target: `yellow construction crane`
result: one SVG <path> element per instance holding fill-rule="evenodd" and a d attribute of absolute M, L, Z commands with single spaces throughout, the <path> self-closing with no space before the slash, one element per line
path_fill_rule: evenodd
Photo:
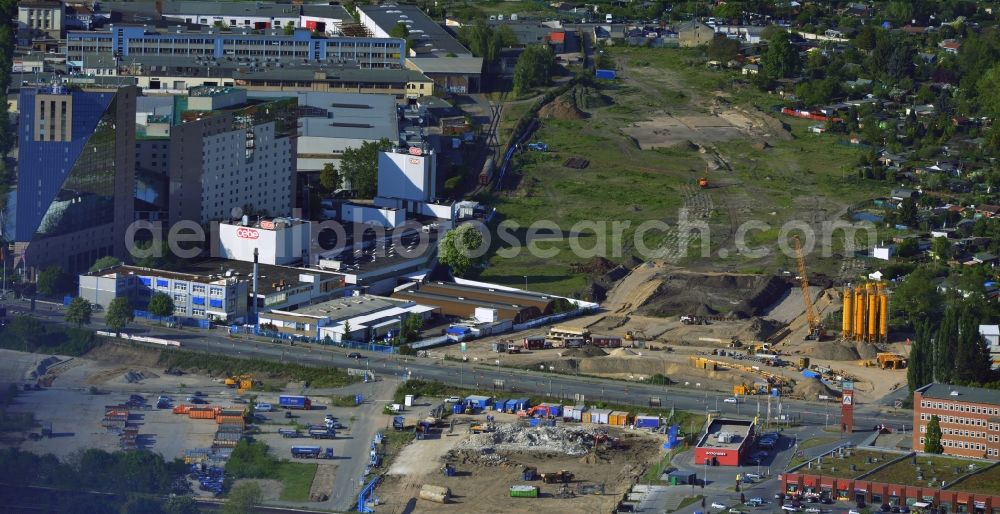
<path fill-rule="evenodd" d="M 802 246 L 799 237 L 795 235 L 794 239 L 796 255 L 799 273 L 799 278 L 802 291 L 806 315 L 809 328 L 809 332 L 805 338 L 806 340 L 813 339 L 820 340 L 822 333 L 822 329 L 815 312 L 810 292 L 804 255 L 802 251 Z"/>

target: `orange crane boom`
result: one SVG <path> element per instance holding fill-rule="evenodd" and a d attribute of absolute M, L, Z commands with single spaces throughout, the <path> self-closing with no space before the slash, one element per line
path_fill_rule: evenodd
<path fill-rule="evenodd" d="M 796 236 L 794 239 L 797 263 L 798 267 L 800 283 L 802 290 L 805 311 L 809 328 L 809 335 L 816 338 L 818 341 L 820 334 L 820 330 L 819 321 L 816 315 L 813 304 L 810 291 L 805 260 L 800 239 Z"/>

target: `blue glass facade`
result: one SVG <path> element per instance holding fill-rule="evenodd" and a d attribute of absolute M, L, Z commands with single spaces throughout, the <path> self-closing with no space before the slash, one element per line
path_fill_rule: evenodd
<path fill-rule="evenodd" d="M 16 205 L 13 214 L 14 241 L 31 241 L 41 236 L 70 232 L 83 224 L 91 226 L 113 222 L 114 176 L 114 110 L 111 106 L 116 93 L 69 92 L 68 113 L 71 117 L 69 138 L 39 139 L 35 129 L 44 122 L 44 112 L 38 112 L 37 90 L 23 89 L 20 96 L 19 153 L 19 163 Z M 49 109 L 60 95 L 47 95 L 40 105 L 43 110 Z M 60 110 L 63 104 L 56 104 Z"/>

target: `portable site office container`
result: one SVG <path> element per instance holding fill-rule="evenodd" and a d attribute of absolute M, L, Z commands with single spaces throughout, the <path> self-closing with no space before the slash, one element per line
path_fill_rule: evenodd
<path fill-rule="evenodd" d="M 569 420 L 582 421 L 582 417 L 585 410 L 585 406 L 580 405 L 574 406 L 566 405 L 563 411 L 563 418 Z"/>
<path fill-rule="evenodd" d="M 562 406 L 557 404 L 549 403 L 541 403 L 538 407 L 543 407 L 545 415 L 551 417 L 557 417 L 561 415 L 562 410 Z"/>
<path fill-rule="evenodd" d="M 612 425 L 619 426 L 627 426 L 629 416 L 627 412 L 621 411 L 615 411 L 610 414 L 608 423 Z"/>
<path fill-rule="evenodd" d="M 508 400 L 505 406 L 505 410 L 509 412 L 516 412 L 520 410 L 526 410 L 531 407 L 530 400 L 525 398 L 520 399 L 516 399 Z"/>
<path fill-rule="evenodd" d="M 582 417 L 583 423 L 602 424 L 609 424 L 609 418 L 612 412 L 610 409 L 592 409 L 583 413 Z"/>
<path fill-rule="evenodd" d="M 616 336 L 594 335 L 591 338 L 591 344 L 598 347 L 605 348 L 618 348 L 622 346 L 622 339 Z"/>
<path fill-rule="evenodd" d="M 660 418 L 657 416 L 641 415 L 637 415 L 634 424 L 636 428 L 647 429 L 654 429 L 659 428 L 660 424 Z"/>
<path fill-rule="evenodd" d="M 471 395 L 466 397 L 464 403 L 468 405 L 471 404 L 472 407 L 478 409 L 484 409 L 492 404 L 492 398 L 485 396 L 475 395 Z"/>

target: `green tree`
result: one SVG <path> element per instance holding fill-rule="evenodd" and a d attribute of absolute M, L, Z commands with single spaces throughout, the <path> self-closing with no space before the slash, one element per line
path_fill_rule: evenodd
<path fill-rule="evenodd" d="M 930 324 L 924 321 L 918 324 L 913 344 L 912 344 L 907 366 L 907 377 L 908 387 L 911 392 L 920 387 L 929 383 L 933 382 L 933 349 L 931 337 Z"/>
<path fill-rule="evenodd" d="M 991 377 L 991 368 L 992 362 L 988 347 L 978 331 L 979 321 L 970 307 L 966 306 L 963 311 L 959 321 L 959 330 L 957 347 L 955 351 L 955 367 L 953 373 L 953 378 L 958 381 L 981 384 L 989 381 Z"/>
<path fill-rule="evenodd" d="M 202 514 L 193 498 L 186 496 L 175 496 L 167 500 L 163 506 L 163 510 L 164 514 Z"/>
<path fill-rule="evenodd" d="M 927 425 L 923 451 L 927 453 L 941 454 L 945 451 L 941 443 L 942 432 L 940 426 L 940 420 L 937 415 L 933 415 Z"/>
<path fill-rule="evenodd" d="M 289 36 L 294 34 L 295 30 L 294 22 L 290 21 L 284 26 L 283 31 L 284 35 Z"/>
<path fill-rule="evenodd" d="M 167 293 L 157 292 L 150 298 L 148 306 L 148 311 L 152 314 L 159 317 L 164 317 L 173 315 L 175 309 L 175 305 L 173 300 Z"/>
<path fill-rule="evenodd" d="M 773 39 L 768 43 L 768 47 L 764 54 L 762 59 L 763 69 L 767 76 L 773 79 L 791 77 L 795 75 L 799 72 L 799 55 L 798 50 L 791 42 L 791 36 L 786 32 L 774 34 Z"/>
<path fill-rule="evenodd" d="M 373 198 L 377 191 L 378 159 L 379 152 L 389 150 L 392 146 L 386 138 L 377 142 L 365 141 L 359 148 L 349 148 L 345 150 L 341 159 L 341 173 L 352 189 L 356 190 L 361 198 Z"/>
<path fill-rule="evenodd" d="M 951 245 L 946 237 L 937 237 L 932 240 L 932 245 L 931 249 L 932 253 L 936 259 L 947 260 L 950 256 Z"/>
<path fill-rule="evenodd" d="M 331 192 L 341 188 L 342 180 L 337 170 L 332 163 L 326 163 L 320 173 L 320 184 L 326 191 Z"/>
<path fill-rule="evenodd" d="M 254 512 L 255 508 L 261 504 L 263 500 L 263 493 L 259 485 L 255 482 L 244 482 L 233 487 L 229 494 L 228 500 L 224 505 L 222 510 L 224 514 L 244 514 Z"/>
<path fill-rule="evenodd" d="M 118 259 L 112 256 L 107 256 L 99 258 L 95 261 L 89 269 L 89 272 L 94 272 L 113 267 L 122 264 L 121 260 Z"/>
<path fill-rule="evenodd" d="M 409 343 L 417 340 L 424 325 L 424 321 L 422 317 L 418 315 L 410 314 L 403 320 L 401 335 L 401 340 L 405 343 Z"/>
<path fill-rule="evenodd" d="M 978 95 L 976 98 L 982 111 L 986 114 L 995 118 L 1000 117 L 1000 63 L 990 68 L 977 83 L 977 89 Z"/>
<path fill-rule="evenodd" d="M 121 509 L 121 514 L 163 514 L 164 511 L 159 500 L 135 495 L 129 495 L 128 499 Z"/>
<path fill-rule="evenodd" d="M 720 35 L 715 37 L 707 46 L 706 53 L 709 59 L 725 63 L 737 57 L 739 53 L 740 46 L 738 41 Z"/>
<path fill-rule="evenodd" d="M 940 313 L 940 308 L 943 303 L 940 292 L 938 291 L 934 282 L 935 274 L 931 269 L 922 265 L 905 277 L 897 287 L 893 297 L 894 313 L 904 325 L 911 327 L 915 326 L 916 322 L 925 319 L 931 320 L 932 324 L 937 320 Z"/>
<path fill-rule="evenodd" d="M 397 22 L 389 31 L 389 37 L 394 38 L 403 39 L 407 39 L 410 35 L 409 28 L 406 23 L 401 22 Z"/>
<path fill-rule="evenodd" d="M 516 64 L 513 77 L 513 87 L 515 94 L 520 94 L 536 87 L 548 85 L 550 78 L 550 72 L 554 62 L 554 55 L 551 49 L 546 45 L 534 45 L 528 47 L 523 51 Z"/>
<path fill-rule="evenodd" d="M 65 286 L 65 275 L 62 269 L 58 266 L 50 266 L 39 273 L 36 286 L 38 291 L 44 295 L 49 296 L 53 295 L 58 291 L 64 290 Z"/>
<path fill-rule="evenodd" d="M 350 322 L 345 320 L 343 326 L 343 331 L 342 341 L 349 341 L 352 328 L 350 324 Z"/>
<path fill-rule="evenodd" d="M 484 260 L 485 248 L 481 248 L 484 243 L 482 234 L 475 225 L 466 223 L 448 232 L 439 242 L 438 259 L 441 263 L 448 265 L 456 276 L 464 276 Z"/>
<path fill-rule="evenodd" d="M 134 313 L 132 305 L 126 297 L 116 297 L 109 304 L 105 317 L 105 323 L 109 329 L 116 333 L 120 333 L 128 323 L 134 320 Z"/>
<path fill-rule="evenodd" d="M 939 325 L 935 338 L 934 365 L 934 380 L 945 384 L 951 381 L 955 365 L 956 352 L 955 343 L 958 327 L 958 314 L 956 306 L 952 305 L 946 309 Z"/>
<path fill-rule="evenodd" d="M 70 303 L 67 308 L 65 316 L 65 321 L 76 324 L 79 327 L 86 324 L 90 324 L 92 313 L 92 306 L 89 301 L 81 297 L 75 297 Z"/>

